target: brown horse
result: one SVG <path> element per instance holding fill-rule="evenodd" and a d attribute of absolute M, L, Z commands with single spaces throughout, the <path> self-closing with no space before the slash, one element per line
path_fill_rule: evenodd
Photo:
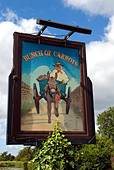
<path fill-rule="evenodd" d="M 58 103 L 60 99 L 61 95 L 61 92 L 58 86 L 57 85 L 56 78 L 57 80 L 57 74 L 55 74 L 55 77 L 50 77 L 50 73 L 48 71 L 47 74 L 48 79 L 47 84 L 44 89 L 45 91 L 44 95 L 43 96 L 44 98 L 47 102 L 47 111 L 48 119 L 48 123 L 51 123 L 51 104 L 54 103 L 54 112 L 55 116 L 59 117 L 57 116 L 59 116 L 58 109 Z"/>

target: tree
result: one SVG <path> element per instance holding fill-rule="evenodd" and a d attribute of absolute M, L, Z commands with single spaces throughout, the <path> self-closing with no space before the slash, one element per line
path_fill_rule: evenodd
<path fill-rule="evenodd" d="M 7 151 L 3 152 L 0 156 L 0 161 L 13 161 L 15 157 L 16 156 L 11 155 L 10 153 L 9 155 Z"/>
<path fill-rule="evenodd" d="M 8 160 L 13 161 L 15 158 L 15 156 L 10 154 L 8 156 Z"/>
<path fill-rule="evenodd" d="M 7 159 L 7 151 L 3 152 L 0 156 L 0 161 L 6 161 Z"/>
<path fill-rule="evenodd" d="M 111 135 L 114 140 L 114 107 L 109 107 L 108 110 L 105 111 L 98 115 L 97 120 L 97 125 L 99 125 L 98 129 L 98 133 L 102 135 L 108 136 L 110 139 Z"/>
<path fill-rule="evenodd" d="M 18 155 L 16 156 L 15 160 L 18 161 L 28 161 L 32 159 L 33 154 L 33 150 L 29 147 L 25 147 L 24 149 L 20 150 Z"/>
<path fill-rule="evenodd" d="M 77 170 L 79 169 L 80 170 L 103 170 L 107 168 L 111 167 L 111 161 L 110 159 L 113 154 L 114 154 L 113 150 L 114 149 L 109 146 L 112 146 L 112 141 L 110 137 L 110 139 L 106 136 L 102 137 L 100 136 L 96 136 L 96 144 L 90 144 L 92 145 L 84 144 L 81 146 L 76 147 L 75 156 L 75 162 L 77 166 Z"/>

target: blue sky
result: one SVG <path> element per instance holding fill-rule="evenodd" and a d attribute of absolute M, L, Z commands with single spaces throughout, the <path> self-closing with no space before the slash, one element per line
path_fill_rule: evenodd
<path fill-rule="evenodd" d="M 95 118 L 96 121 L 97 115 L 109 107 L 114 105 L 114 48 L 114 0 L 79 0 L 50 0 L 46 1 L 44 0 L 40 1 L 34 0 L 15 0 L 0 0 L 0 153 L 7 150 L 13 154 L 17 155 L 18 151 L 24 147 L 17 145 L 7 146 L 6 143 L 7 107 L 8 89 L 8 75 L 10 74 L 13 64 L 13 32 L 33 33 L 37 33 L 42 26 L 36 25 L 36 19 L 39 18 L 48 20 L 49 19 L 53 21 L 86 28 L 92 29 L 92 35 L 86 35 L 75 33 L 69 38 L 69 40 L 85 42 L 86 43 L 86 47 L 87 67 L 88 75 L 91 79 L 93 83 L 94 98 Z M 48 27 L 44 33 L 47 34 L 65 35 L 69 32 L 66 31 Z"/>

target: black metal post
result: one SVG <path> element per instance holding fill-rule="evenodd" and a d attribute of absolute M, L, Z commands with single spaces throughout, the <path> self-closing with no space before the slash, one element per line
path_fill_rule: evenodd
<path fill-rule="evenodd" d="M 38 32 L 37 36 L 40 36 L 44 31 L 47 27 L 48 26 L 43 26 L 39 32 Z"/>
<path fill-rule="evenodd" d="M 62 39 L 66 40 L 75 32 L 71 31 Z"/>

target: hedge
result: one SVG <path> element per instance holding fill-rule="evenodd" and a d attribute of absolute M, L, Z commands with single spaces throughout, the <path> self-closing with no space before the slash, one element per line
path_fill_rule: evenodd
<path fill-rule="evenodd" d="M 15 168 L 23 168 L 24 170 L 28 170 L 27 166 L 28 162 L 24 162 L 18 161 L 16 162 L 15 163 Z"/>
<path fill-rule="evenodd" d="M 17 162 L 13 161 L 0 161 L 0 167 L 15 167 L 15 163 Z"/>
<path fill-rule="evenodd" d="M 25 170 L 28 170 L 27 166 L 28 162 L 14 161 L 0 161 L 0 167 L 9 167 L 22 168 Z"/>

